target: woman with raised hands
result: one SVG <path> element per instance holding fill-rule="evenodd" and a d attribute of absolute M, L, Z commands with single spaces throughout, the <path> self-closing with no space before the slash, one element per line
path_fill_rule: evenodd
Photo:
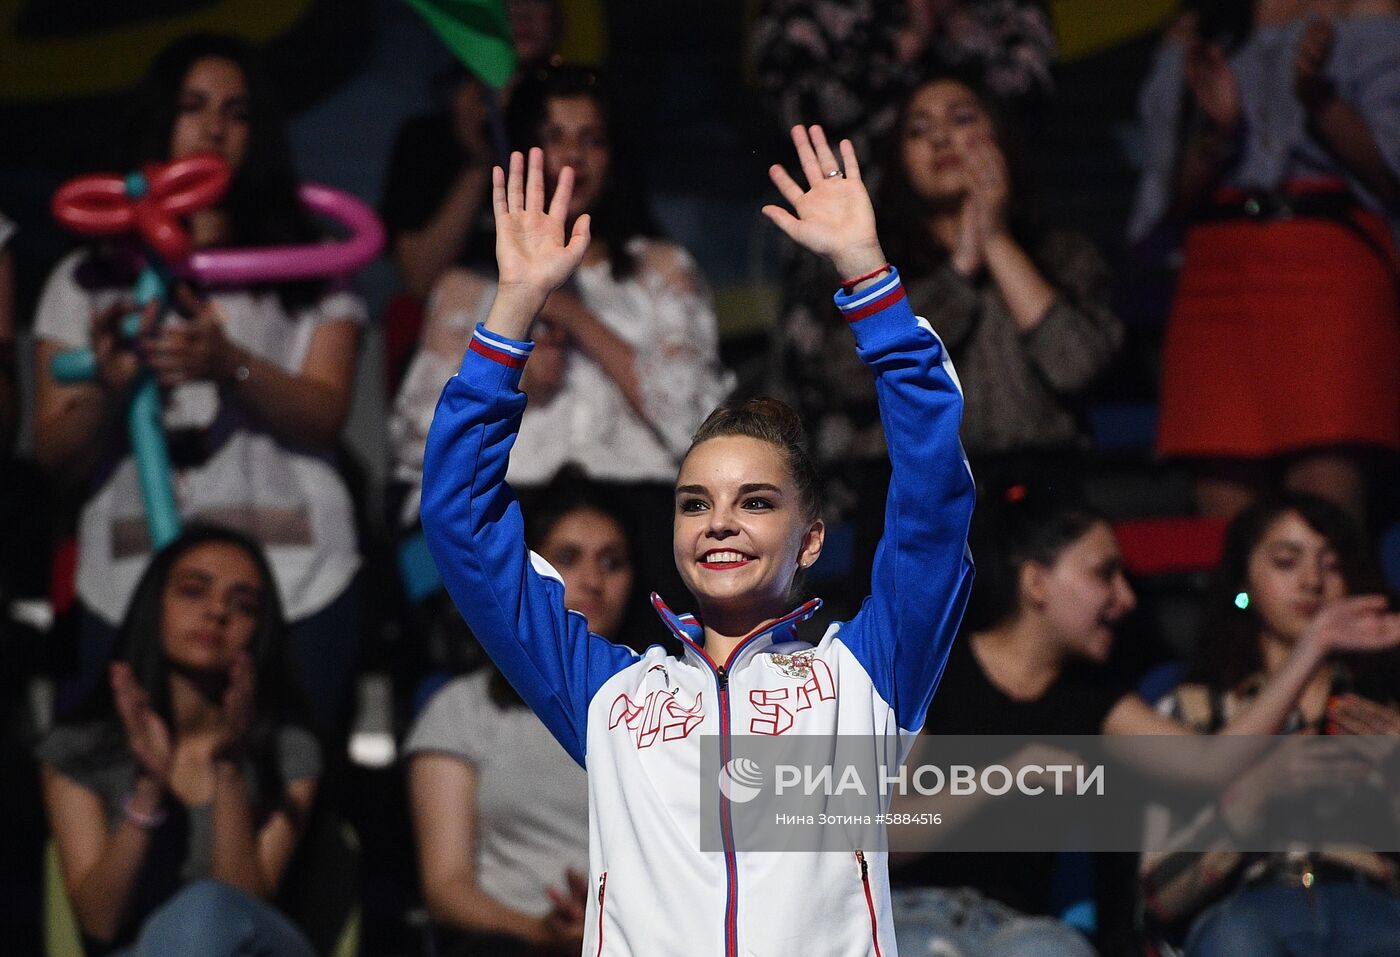
<path fill-rule="evenodd" d="M 792 130 L 806 189 L 776 165 L 769 173 L 793 211 L 770 205 L 763 212 L 798 244 L 829 259 L 845 280 L 835 300 L 852 327 L 859 353 L 875 374 L 893 462 L 884 542 L 876 555 L 871 596 L 852 621 L 832 624 L 817 645 L 797 640 L 796 626 L 817 612 L 819 600 L 792 606 L 794 581 L 820 555 L 825 529 L 798 418 L 789 408 L 766 398 L 720 408 L 701 425 L 679 470 L 673 519 L 674 562 L 698 607 L 698 615 L 675 615 L 656 597 L 657 613 L 686 650 L 676 657 L 655 646 L 640 654 L 593 635 L 585 617 L 566 608 L 560 575 L 525 547 L 519 508 L 503 476 L 526 400 L 517 387 L 534 345 L 525 338 L 548 297 L 580 263 L 590 239 L 586 216 L 564 232 L 573 171 L 565 169 L 547 207 L 542 153 L 511 156 L 510 171 L 494 171 L 493 186 L 500 282 L 494 305 L 442 395 L 427 443 L 422 513 L 429 545 L 453 598 L 495 663 L 571 754 L 590 771 L 590 869 L 584 946 L 589 953 L 798 953 L 810 948 L 841 955 L 894 952 L 886 853 L 768 854 L 736 848 L 729 800 L 700 774 L 703 737 L 717 735 L 722 752 L 740 735 L 799 735 L 864 735 L 890 764 L 901 758 L 917 734 L 961 617 L 973 574 L 965 540 L 975 494 L 958 442 L 962 397 L 938 336 L 911 312 L 896 271 L 885 261 L 853 146 L 843 141 L 838 159 L 818 126 Z M 702 819 L 718 810 L 721 836 L 714 850 L 696 839 Z"/>

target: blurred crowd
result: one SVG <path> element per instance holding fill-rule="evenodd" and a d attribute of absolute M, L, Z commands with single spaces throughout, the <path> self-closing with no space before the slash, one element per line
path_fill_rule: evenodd
<path fill-rule="evenodd" d="M 33 316 L 16 316 L 8 241 L 27 224 L 0 219 L 0 511 L 18 546 L 2 557 L 7 628 L 39 629 L 68 651 L 33 668 L 50 693 L 6 710 L 6 754 L 32 754 L 37 768 L 8 786 L 33 792 L 48 824 L 40 889 L 49 954 L 562 954 L 582 951 L 588 839 L 586 778 L 477 647 L 428 558 L 418 514 L 425 440 L 439 395 L 496 295 L 490 171 L 511 150 L 542 146 L 548 177 L 575 170 L 570 216 L 591 215 L 593 241 L 579 271 L 545 306 L 521 387 L 529 399 L 507 477 L 522 499 L 531 549 L 562 574 L 568 600 L 600 635 L 640 648 L 669 640 L 646 596 L 684 602 L 669 539 L 676 467 L 700 421 L 725 398 L 773 394 L 799 410 L 821 471 L 829 547 L 804 586 L 838 619 L 859 606 L 882 526 L 889 467 L 874 390 L 831 299 L 841 277 L 793 247 L 781 259 L 780 302 L 761 361 L 725 348 L 700 256 L 664 234 L 647 202 L 629 122 L 605 71 L 561 59 L 562 11 L 552 0 L 509 0 L 518 70 L 500 90 L 457 67 L 435 78 L 441 108 L 403 124 L 387 159 L 380 207 L 399 293 L 375 316 L 349 278 L 212 288 L 179 279 L 166 316 L 148 307 L 130 330 L 140 255 L 124 241 L 86 240 L 52 266 Z M 1400 734 L 1400 623 L 1387 597 L 1400 585 L 1400 527 L 1392 490 L 1400 438 L 1400 4 L 1391 0 L 1187 0 L 1162 33 L 1139 94 L 1141 175 L 1119 249 L 1044 214 L 1056 184 L 1035 181 L 1032 162 L 1055 91 L 1056 42 L 1049 7 L 1034 0 L 764 0 L 749 30 L 747 55 L 774 130 L 812 122 L 855 144 L 875 198 L 881 236 L 915 307 L 948 346 L 966 399 L 961 436 L 978 485 L 973 602 L 924 726 L 928 734 Z M 1386 853 L 1244 855 L 1225 850 L 1142 855 L 926 854 L 891 863 L 899 950 L 916 955 L 1400 954 L 1400 858 Z M 162 51 L 131 98 L 124 169 L 213 151 L 234 170 L 225 199 L 187 219 L 197 249 L 314 241 L 276 88 L 252 46 L 230 37 L 196 34 Z M 158 382 L 183 533 L 155 548 L 125 414 L 144 376 Z M 372 496 L 342 440 L 369 323 L 382 329 L 388 488 Z M 387 675 L 386 719 L 401 814 L 365 815 L 348 746 L 364 730 L 366 673 Z M 1149 360 L 1125 373 L 1133 276 L 1170 276 L 1170 306 L 1147 340 Z M 1118 436 L 1102 384 L 1147 368 L 1156 429 Z M 1274 781 L 1245 781 L 1181 832 L 1257 827 Z M 356 916 L 386 884 L 413 933 L 369 933 Z M 58 378 L 54 358 L 79 346 L 94 351 L 90 381 Z M 32 329 L 32 394 L 16 376 L 16 329 Z M 387 842 L 411 849 L 388 865 L 362 849 Z M 10 453 L 30 409 L 28 460 Z M 1181 495 L 1143 494 L 1169 477 Z"/>

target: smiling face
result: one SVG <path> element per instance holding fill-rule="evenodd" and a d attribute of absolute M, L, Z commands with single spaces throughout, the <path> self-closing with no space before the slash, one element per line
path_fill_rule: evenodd
<path fill-rule="evenodd" d="M 676 564 L 682 578 L 699 604 L 702 619 L 723 618 L 727 623 L 744 622 L 744 632 L 788 611 L 788 596 L 799 567 L 810 566 L 820 553 L 825 527 L 805 513 L 796 484 L 780 448 L 768 442 L 740 434 L 707 439 L 694 447 L 683 462 L 677 482 L 673 545 Z"/>
<path fill-rule="evenodd" d="M 1066 655 L 1102 662 L 1107 659 L 1112 646 L 1114 626 L 1136 606 L 1136 599 L 1124 575 L 1122 558 L 1115 535 L 1108 523 L 1099 521 L 1063 549 L 1050 565 L 1028 562 L 1022 568 L 1022 599 L 1039 613 L 1050 640 L 1056 643 Z"/>
<path fill-rule="evenodd" d="M 265 588 L 258 566 L 243 549 L 225 542 L 211 542 L 191 548 L 175 562 L 166 581 L 162 602 L 162 645 L 166 658 L 174 665 L 191 671 L 226 672 L 239 652 L 248 650 L 259 624 Z"/>
<path fill-rule="evenodd" d="M 540 144 L 544 153 L 551 194 L 563 167 L 571 165 L 575 174 L 574 187 L 569 209 L 569 218 L 593 211 L 602 193 L 611 161 L 611 148 L 605 116 L 597 101 L 589 96 L 550 97 L 546 103 L 545 117 L 540 130 Z"/>
<path fill-rule="evenodd" d="M 565 515 L 555 523 L 542 543 L 539 552 L 560 574 L 564 581 L 566 606 L 585 615 L 588 621 L 590 630 L 605 637 L 616 638 L 634 582 L 624 531 L 612 517 L 591 509 L 579 509 Z"/>
<path fill-rule="evenodd" d="M 212 152 L 224 158 L 234 171 L 240 167 L 247 153 L 249 137 L 249 93 L 245 76 L 237 64 L 224 58 L 206 57 L 196 61 L 186 74 L 178 97 L 175 122 L 171 134 L 170 157 L 176 159 L 203 152 Z"/>
<path fill-rule="evenodd" d="M 1329 541 L 1309 525 L 1295 512 L 1286 512 L 1273 521 L 1249 556 L 1245 586 L 1250 598 L 1249 608 L 1258 618 L 1265 632 L 1291 645 L 1300 637 L 1323 606 L 1346 595 L 1348 591 L 1339 556 Z"/>
<path fill-rule="evenodd" d="M 967 179 L 973 146 L 996 141 L 991 116 L 973 91 L 961 83 L 951 80 L 938 80 L 919 88 L 911 97 L 901 132 L 900 151 L 905 173 L 915 194 L 929 203 L 946 203 L 960 200 L 967 193 Z"/>

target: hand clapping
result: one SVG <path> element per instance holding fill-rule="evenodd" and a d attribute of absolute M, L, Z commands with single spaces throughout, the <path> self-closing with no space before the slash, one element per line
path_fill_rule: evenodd
<path fill-rule="evenodd" d="M 1331 100 L 1335 92 L 1332 82 L 1325 73 L 1336 39 L 1336 29 L 1328 19 L 1315 19 L 1309 22 L 1295 50 L 1294 67 L 1294 93 L 1307 110 L 1314 112 Z"/>
<path fill-rule="evenodd" d="M 1304 640 L 1315 643 L 1323 653 L 1344 652 L 1376 652 L 1400 646 L 1400 613 L 1388 611 L 1388 601 L 1383 595 L 1353 595 L 1330 603 L 1320 610 L 1304 635 Z"/>
<path fill-rule="evenodd" d="M 164 788 L 168 787 L 174 759 L 174 749 L 170 730 L 151 704 L 149 696 L 137 681 L 130 665 L 124 662 L 117 662 L 110 665 L 109 674 L 115 707 L 126 735 L 128 748 L 138 767 Z"/>
<path fill-rule="evenodd" d="M 216 758 L 232 756 L 243 746 L 253 721 L 255 700 L 255 686 L 252 659 L 246 652 L 240 652 L 229 668 L 227 683 L 221 698 L 218 727 L 218 734 L 212 754 Z"/>
<path fill-rule="evenodd" d="M 960 212 L 956 245 L 950 251 L 950 264 L 960 275 L 971 277 L 980 272 L 986 262 L 988 243 L 1007 231 L 1007 211 L 1010 193 L 1010 177 L 1005 155 L 988 136 L 972 144 L 966 163 L 967 191 Z"/>
<path fill-rule="evenodd" d="M 1241 102 L 1237 78 L 1220 46 L 1197 37 L 1187 45 L 1185 72 L 1186 82 L 1198 106 L 1219 132 L 1232 136 L 1240 124 Z"/>

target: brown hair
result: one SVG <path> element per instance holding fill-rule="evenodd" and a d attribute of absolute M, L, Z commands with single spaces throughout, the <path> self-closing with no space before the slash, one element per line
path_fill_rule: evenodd
<path fill-rule="evenodd" d="M 796 486 L 803 515 L 809 521 L 818 520 L 821 512 L 821 500 L 816 469 L 809 451 L 805 429 L 798 414 L 784 402 L 770 397 L 761 396 L 741 401 L 722 405 L 710 414 L 695 433 L 686 456 L 703 442 L 715 438 L 729 436 L 746 436 L 769 443 L 780 451 Z"/>

